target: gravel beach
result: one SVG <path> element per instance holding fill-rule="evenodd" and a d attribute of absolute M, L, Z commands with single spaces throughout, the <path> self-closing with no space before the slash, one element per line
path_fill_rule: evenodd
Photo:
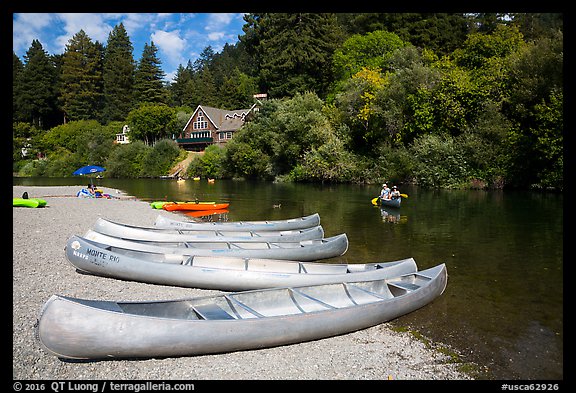
<path fill-rule="evenodd" d="M 21 197 L 26 190 L 31 198 L 38 197 L 48 201 L 45 208 L 13 208 L 13 379 L 18 380 L 238 380 L 444 380 L 471 379 L 468 375 L 461 373 L 448 355 L 428 347 L 410 334 L 393 331 L 387 323 L 349 334 L 300 344 L 257 350 L 214 355 L 159 359 L 74 362 L 64 361 L 43 351 L 35 337 L 34 326 L 42 305 L 53 293 L 82 298 L 108 300 L 156 300 L 201 296 L 219 292 L 138 283 L 80 274 L 68 263 L 64 254 L 65 243 L 71 235 L 83 235 L 99 217 L 136 225 L 152 226 L 158 214 L 173 215 L 168 212 L 150 208 L 149 204 L 126 195 L 118 190 L 101 187 L 105 193 L 113 195 L 114 199 L 90 199 L 74 197 L 83 186 L 49 187 L 13 186 L 13 197 Z"/>

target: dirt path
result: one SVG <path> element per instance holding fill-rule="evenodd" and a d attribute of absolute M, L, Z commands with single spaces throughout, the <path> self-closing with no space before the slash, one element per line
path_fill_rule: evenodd
<path fill-rule="evenodd" d="M 183 160 L 181 161 L 172 168 L 169 173 L 171 177 L 176 177 L 179 173 L 181 177 L 185 178 L 185 173 L 190 163 L 194 158 L 194 157 L 198 155 L 203 154 L 203 152 L 195 152 L 189 151 L 187 157 Z"/>

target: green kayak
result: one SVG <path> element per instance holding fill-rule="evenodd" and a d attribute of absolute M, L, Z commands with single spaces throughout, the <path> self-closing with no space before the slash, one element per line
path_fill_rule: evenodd
<path fill-rule="evenodd" d="M 31 207 L 33 208 L 42 207 L 46 206 L 47 202 L 45 200 L 38 198 L 31 198 L 27 199 L 21 198 L 13 198 L 13 207 Z"/>
<path fill-rule="evenodd" d="M 156 202 L 151 202 L 150 204 L 153 209 L 162 209 L 162 206 L 167 203 L 171 203 L 172 202 L 160 201 L 154 201 Z"/>

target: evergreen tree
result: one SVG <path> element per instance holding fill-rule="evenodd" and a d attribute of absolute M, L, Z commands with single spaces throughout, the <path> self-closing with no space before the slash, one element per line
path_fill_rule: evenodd
<path fill-rule="evenodd" d="M 169 87 L 170 101 L 172 106 L 186 106 L 191 108 L 195 108 L 200 104 L 207 104 L 202 102 L 201 101 L 201 90 L 198 86 L 199 76 L 195 74 L 193 65 L 189 59 L 186 67 L 180 65 L 177 70 L 176 74 L 172 83 Z"/>
<path fill-rule="evenodd" d="M 220 98 L 220 107 L 227 109 L 239 109 L 250 108 L 254 102 L 253 95 L 257 93 L 257 84 L 254 78 L 247 75 L 236 68 L 233 74 L 220 85 L 218 97 Z"/>
<path fill-rule="evenodd" d="M 166 75 L 161 68 L 161 62 L 156 55 L 158 50 L 153 41 L 148 46 L 147 42 L 144 47 L 141 59 L 136 70 L 134 86 L 135 100 L 136 105 L 144 102 L 157 103 L 166 103 L 168 96 L 163 84 L 163 79 Z"/>
<path fill-rule="evenodd" d="M 132 102 L 134 81 L 135 63 L 132 55 L 133 49 L 132 44 L 122 23 L 113 28 L 113 31 L 109 34 L 104 59 L 104 68 L 103 77 L 105 101 L 104 100 L 103 119 L 105 123 L 115 120 L 124 120 L 132 108 Z"/>
<path fill-rule="evenodd" d="M 200 73 L 211 66 L 215 55 L 213 48 L 209 45 L 203 50 L 198 59 L 194 62 L 193 66 L 193 70 L 196 74 Z"/>
<path fill-rule="evenodd" d="M 334 14 L 304 13 L 279 14 L 274 13 L 263 16 L 259 22 L 264 28 L 253 31 L 261 34 L 256 51 L 261 55 L 261 64 L 260 77 L 263 83 L 267 87 L 270 96 L 275 97 L 292 96 L 298 92 L 315 91 L 320 96 L 324 96 L 332 79 L 330 63 L 331 65 L 332 55 L 338 44 L 339 30 Z"/>
<path fill-rule="evenodd" d="M 337 14 L 339 23 L 348 35 L 361 34 L 363 35 L 378 30 L 384 30 L 398 35 L 402 40 L 410 43 L 417 47 L 429 49 L 440 55 L 445 55 L 450 53 L 464 42 L 467 34 L 470 30 L 471 22 L 470 17 L 464 14 L 428 13 L 346 13 L 344 14 Z"/>
<path fill-rule="evenodd" d="M 260 42 L 262 38 L 264 29 L 262 21 L 265 17 L 266 14 L 259 14 L 254 13 L 250 14 L 245 14 L 243 18 L 245 22 L 246 22 L 242 28 L 244 34 L 238 36 L 239 42 L 243 47 L 249 59 L 251 59 L 252 71 L 247 74 L 258 78 L 259 87 L 259 91 L 266 91 L 266 90 L 263 84 L 259 79 L 261 64 L 261 58 L 262 58 Z"/>
<path fill-rule="evenodd" d="M 98 42 L 94 43 L 84 31 L 80 31 L 70 39 L 63 57 L 61 78 L 62 82 L 61 96 L 62 106 L 65 113 L 65 120 L 84 120 L 100 118 L 103 99 L 103 90 L 102 67 L 103 47 Z"/>
<path fill-rule="evenodd" d="M 255 76 L 256 74 L 256 67 L 252 57 L 248 55 L 245 46 L 242 42 L 237 42 L 235 45 L 225 44 L 221 52 L 214 55 L 212 64 L 212 68 L 218 85 L 222 83 L 232 75 L 236 73 L 236 70 L 248 75 Z"/>
<path fill-rule="evenodd" d="M 22 87 L 21 86 L 21 78 L 23 74 L 24 70 L 24 66 L 22 62 L 18 56 L 13 52 L 13 64 L 12 68 L 13 72 L 12 84 L 13 92 L 13 96 L 12 100 L 13 104 L 12 121 L 15 122 L 22 120 L 26 120 L 24 114 L 20 112 L 21 98 Z"/>
<path fill-rule="evenodd" d="M 176 74 L 173 80 L 168 89 L 170 98 L 170 104 L 173 106 L 179 106 L 188 105 L 186 98 L 186 93 L 188 85 L 192 79 L 191 73 L 184 67 L 180 64 L 177 69 Z"/>
<path fill-rule="evenodd" d="M 563 32 L 563 14 L 559 13 L 515 13 L 511 14 L 512 18 L 512 23 L 518 26 L 526 41 L 533 41 L 545 37 L 551 37 L 553 38 L 558 31 Z"/>
<path fill-rule="evenodd" d="M 33 40 L 31 46 L 25 56 L 25 65 L 20 74 L 15 76 L 16 90 L 15 101 L 18 111 L 20 119 L 30 122 L 38 128 L 45 128 L 45 118 L 54 113 L 56 106 L 56 96 L 55 85 L 56 75 L 54 65 L 38 40 Z"/>
<path fill-rule="evenodd" d="M 194 84 L 196 92 L 196 100 L 201 104 L 209 106 L 218 107 L 220 103 L 217 94 L 217 90 L 212 73 L 209 67 L 206 67 L 199 73 L 195 77 Z"/>

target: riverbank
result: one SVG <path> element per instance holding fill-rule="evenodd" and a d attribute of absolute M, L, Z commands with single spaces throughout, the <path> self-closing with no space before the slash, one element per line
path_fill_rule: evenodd
<path fill-rule="evenodd" d="M 151 226 L 158 214 L 173 215 L 168 212 L 151 209 L 148 203 L 135 199 L 115 189 L 101 187 L 113 199 L 90 199 L 74 197 L 80 186 L 39 187 L 13 186 L 13 197 L 20 197 L 25 190 L 32 197 L 44 198 L 49 203 L 43 208 L 13 208 L 13 379 L 107 379 L 170 380 L 174 379 L 199 380 L 334 380 L 339 379 L 362 380 L 458 380 L 471 378 L 458 370 L 458 363 L 452 363 L 452 358 L 446 354 L 428 347 L 409 333 L 394 332 L 387 323 L 346 335 L 311 342 L 266 349 L 214 355 L 176 358 L 136 360 L 116 360 L 92 362 L 65 362 L 43 351 L 34 335 L 34 326 L 40 308 L 52 294 L 103 300 L 156 300 L 200 296 L 218 292 L 138 283 L 80 274 L 67 262 L 63 249 L 67 239 L 72 235 L 85 233 L 99 217 L 136 225 Z"/>

